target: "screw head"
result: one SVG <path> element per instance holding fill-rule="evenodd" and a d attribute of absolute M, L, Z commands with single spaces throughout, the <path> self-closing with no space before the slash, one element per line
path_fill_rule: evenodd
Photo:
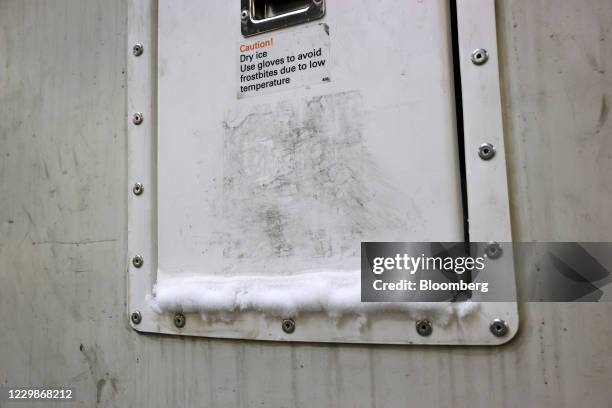
<path fill-rule="evenodd" d="M 140 324 L 142 320 L 142 316 L 140 312 L 139 311 L 135 311 L 131 313 L 130 318 L 133 324 Z"/>
<path fill-rule="evenodd" d="M 503 252 L 503 250 L 499 243 L 495 242 L 491 242 L 486 246 L 485 250 L 485 254 L 488 258 L 493 259 L 497 259 L 502 256 Z"/>
<path fill-rule="evenodd" d="M 133 187 L 133 193 L 138 196 L 142 194 L 144 190 L 144 187 L 142 183 L 135 183 Z"/>
<path fill-rule="evenodd" d="M 490 326 L 490 330 L 493 335 L 497 337 L 501 337 L 505 336 L 508 332 L 509 328 L 507 323 L 504 320 L 500 319 L 494 319 L 491 324 Z"/>
<path fill-rule="evenodd" d="M 133 114 L 132 122 L 136 125 L 138 125 L 142 124 L 144 118 L 143 117 L 142 113 L 138 112 L 137 112 Z"/>
<path fill-rule="evenodd" d="M 249 16 L 249 14 L 248 9 L 247 11 L 246 9 L 241 11 L 241 18 L 242 20 L 246 20 Z"/>
<path fill-rule="evenodd" d="M 483 143 L 483 144 L 479 146 L 478 152 L 479 156 L 481 159 L 486 161 L 490 160 L 495 156 L 496 152 L 495 148 L 492 144 L 488 143 Z"/>
<path fill-rule="evenodd" d="M 292 319 L 283 319 L 282 322 L 282 329 L 285 333 L 290 334 L 294 332 L 295 330 L 295 321 Z"/>
<path fill-rule="evenodd" d="M 426 319 L 421 319 L 416 322 L 416 330 L 418 334 L 424 337 L 430 336 L 431 335 L 433 331 L 433 327 L 430 321 Z"/>
<path fill-rule="evenodd" d="M 142 44 L 138 43 L 135 43 L 133 47 L 133 55 L 135 56 L 139 56 L 143 54 L 144 48 Z"/>
<path fill-rule="evenodd" d="M 142 266 L 144 262 L 143 257 L 139 255 L 137 255 L 132 258 L 132 263 L 134 267 L 138 268 L 142 267 Z"/>
<path fill-rule="evenodd" d="M 177 328 L 181 328 L 185 327 L 186 323 L 186 318 L 184 314 L 182 313 L 176 313 L 173 320 L 175 325 Z"/>
<path fill-rule="evenodd" d="M 488 60 L 489 59 L 489 55 L 486 49 L 478 48 L 480 49 L 477 49 L 472 52 L 471 59 L 474 65 L 480 66 L 485 64 Z"/>

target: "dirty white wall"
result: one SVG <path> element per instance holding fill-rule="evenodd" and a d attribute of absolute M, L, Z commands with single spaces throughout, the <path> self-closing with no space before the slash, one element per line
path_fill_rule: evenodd
<path fill-rule="evenodd" d="M 612 304 L 533 304 L 521 306 L 522 331 L 509 345 L 497 348 L 347 346 L 245 342 L 140 335 L 129 328 L 125 316 L 126 224 L 126 130 L 125 125 L 126 3 L 119 0 L 0 0 L 0 385 L 74 385 L 79 406 L 142 407 L 196 406 L 213 407 L 357 407 L 424 406 L 482 407 L 494 406 L 609 407 L 612 400 Z M 517 240 L 555 240 L 612 241 L 612 119 L 608 118 L 612 99 L 612 3 L 608 0 L 499 0 L 498 19 L 514 233 Z"/>

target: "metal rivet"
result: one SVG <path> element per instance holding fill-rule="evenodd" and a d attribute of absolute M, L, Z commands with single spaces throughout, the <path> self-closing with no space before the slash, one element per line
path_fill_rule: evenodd
<path fill-rule="evenodd" d="M 507 323 L 504 320 L 500 319 L 494 319 L 490 326 L 490 330 L 493 335 L 497 337 L 501 337 L 505 336 L 508 332 L 509 328 Z"/>
<path fill-rule="evenodd" d="M 143 117 L 142 113 L 138 112 L 137 112 L 133 114 L 133 118 L 132 120 L 135 125 L 140 125 L 143 121 Z"/>
<path fill-rule="evenodd" d="M 295 321 L 292 319 L 283 319 L 282 324 L 282 330 L 286 333 L 290 334 L 294 332 L 295 330 Z"/>
<path fill-rule="evenodd" d="M 242 20 L 246 20 L 248 18 L 249 14 L 248 10 L 242 10 L 241 13 L 241 18 Z"/>
<path fill-rule="evenodd" d="M 138 268 L 142 267 L 142 266 L 144 262 L 142 256 L 138 255 L 137 255 L 132 258 L 132 263 L 134 267 Z"/>
<path fill-rule="evenodd" d="M 502 256 L 503 252 L 503 250 L 499 243 L 495 242 L 491 242 L 486 246 L 485 251 L 486 256 L 491 259 L 496 259 Z"/>
<path fill-rule="evenodd" d="M 135 311 L 131 313 L 130 318 L 133 324 L 137 324 L 141 323 L 142 319 L 142 316 L 140 312 L 139 311 Z"/>
<path fill-rule="evenodd" d="M 487 50 L 480 48 L 478 49 L 477 49 L 472 52 L 471 59 L 473 63 L 474 64 L 478 66 L 483 65 L 488 61 L 489 57 Z"/>
<path fill-rule="evenodd" d="M 418 320 L 416 323 L 416 329 L 418 334 L 425 337 L 431 335 L 433 331 L 433 327 L 430 321 L 426 319 L 421 319 L 423 320 Z"/>
<path fill-rule="evenodd" d="M 174 323 L 177 328 L 183 328 L 186 324 L 186 318 L 184 314 L 182 313 L 176 313 L 173 320 L 174 320 Z"/>
<path fill-rule="evenodd" d="M 143 193 L 144 189 L 144 187 L 142 183 L 135 183 L 133 187 L 133 193 L 136 195 L 140 195 Z"/>
<path fill-rule="evenodd" d="M 143 54 L 144 48 L 142 44 L 138 43 L 136 43 L 133 47 L 133 55 L 135 56 L 139 56 Z"/>
<path fill-rule="evenodd" d="M 493 158 L 495 156 L 496 152 L 495 148 L 492 144 L 488 143 L 483 143 L 485 144 L 480 145 L 478 151 L 478 153 L 481 159 L 485 160 L 489 160 Z"/>

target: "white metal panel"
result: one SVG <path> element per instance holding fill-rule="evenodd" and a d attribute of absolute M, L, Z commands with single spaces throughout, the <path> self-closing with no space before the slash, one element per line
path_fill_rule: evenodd
<path fill-rule="evenodd" d="M 175 2 L 161 0 L 159 14 L 158 148 L 159 270 L 172 275 L 188 272 L 233 275 L 269 273 L 284 274 L 319 268 L 359 269 L 359 242 L 364 241 L 459 241 L 463 239 L 457 148 L 452 91 L 447 1 L 405 3 L 388 0 L 355 8 L 347 2 L 329 2 L 324 20 L 246 39 L 242 37 L 236 4 L 183 1 L 178 8 Z M 331 44 L 331 82 L 237 100 L 239 45 L 281 36 L 292 36 L 297 52 L 312 32 L 322 32 L 320 23 L 326 24 Z"/>
<path fill-rule="evenodd" d="M 457 13 L 463 108 L 466 175 L 469 218 L 470 240 L 474 242 L 486 242 L 490 241 L 507 242 L 512 241 L 506 169 L 501 102 L 495 12 L 495 0 L 460 0 L 457 4 Z M 484 160 L 479 157 L 479 147 L 486 143 L 493 145 L 496 153 L 492 159 Z M 472 62 L 472 53 L 478 49 L 483 49 L 488 55 L 488 61 L 481 66 Z"/>
<path fill-rule="evenodd" d="M 495 5 L 495 0 L 459 0 L 457 4 L 457 24 L 462 92 L 465 158 L 468 217 L 470 242 L 512 242 L 512 234 L 506 168 L 506 156 L 502 116 Z M 511 302 L 487 303 L 484 308 L 490 316 L 502 315 L 509 325 L 512 337 L 517 333 L 519 324 L 517 304 Z M 514 268 L 514 255 L 512 250 L 505 250 L 504 257 L 509 264 L 500 270 L 505 273 L 496 276 L 497 284 L 502 285 L 512 298 L 516 298 L 516 288 Z M 479 156 L 479 147 L 485 144 L 492 144 L 496 154 L 492 159 L 484 160 Z M 480 48 L 488 54 L 488 60 L 482 66 L 474 62 L 473 53 Z"/>
<path fill-rule="evenodd" d="M 127 112 L 126 116 L 128 161 L 127 170 L 128 182 L 126 186 L 129 219 L 127 235 L 128 243 L 128 297 L 130 301 L 128 307 L 128 316 L 137 311 L 144 313 L 148 308 L 146 297 L 155 282 L 157 269 L 157 250 L 156 237 L 157 233 L 156 212 L 156 201 L 152 199 L 157 190 L 157 182 L 155 162 L 156 152 L 156 104 L 155 80 L 157 51 L 154 25 L 157 13 L 156 4 L 152 1 L 129 1 L 128 6 L 128 14 L 134 23 L 128 33 L 127 62 L 127 72 L 129 87 L 127 94 Z M 143 319 L 142 328 L 154 330 L 157 326 L 149 319 Z M 136 184 L 143 185 L 143 194 L 134 195 L 133 189 Z M 143 47 L 142 55 L 135 57 L 134 49 L 135 44 Z M 143 119 L 140 125 L 133 124 L 135 114 L 141 114 Z M 133 261 L 137 256 L 144 260 L 141 266 L 136 268 Z"/>
<path fill-rule="evenodd" d="M 370 313 L 366 326 L 352 314 L 341 323 L 322 314 L 300 317 L 299 331 L 289 335 L 281 331 L 279 316 L 252 313 L 231 316 L 232 324 L 190 315 L 186 328 L 176 329 L 172 313 L 156 314 L 149 305 L 153 285 L 192 285 L 193 280 L 176 280 L 182 276 L 290 275 L 317 270 L 355 270 L 359 269 L 359 241 L 462 240 L 462 229 L 457 142 L 455 130 L 449 16 L 446 2 L 403 5 L 401 14 L 393 14 L 395 2 L 382 3 L 378 7 L 346 10 L 342 4 L 332 6 L 323 22 L 283 30 L 276 38 L 275 45 L 294 36 L 296 44 L 312 45 L 305 36 L 324 33 L 331 38 L 330 81 L 237 100 L 239 45 L 254 41 L 226 28 L 240 24 L 227 6 L 209 8 L 195 1 L 177 9 L 171 2 L 161 2 L 159 28 L 145 7 L 134 8 L 130 24 L 145 24 L 131 38 L 156 31 L 159 43 L 157 112 L 144 112 L 160 128 L 148 131 L 150 137 L 157 132 L 157 143 L 148 139 L 148 144 L 157 148 L 158 161 L 143 165 L 149 155 L 132 155 L 133 167 L 146 180 L 154 180 L 150 172 L 157 168 L 159 187 L 130 198 L 144 208 L 129 214 L 148 224 L 157 211 L 158 237 L 144 229 L 129 241 L 133 256 L 144 248 L 151 248 L 142 268 L 131 267 L 130 282 L 130 312 L 139 311 L 144 321 L 133 325 L 137 330 L 211 336 L 274 340 L 446 344 L 500 344 L 512 338 L 519 325 L 513 304 L 483 303 L 478 306 L 478 318 L 447 323 L 462 313 L 456 305 L 416 305 L 409 314 Z M 414 331 L 414 320 L 425 317 L 438 321 L 435 337 L 422 338 Z M 508 336 L 497 340 L 487 329 L 494 318 L 504 318 L 512 328 Z M 155 74 L 152 66 L 140 75 L 130 75 L 130 92 L 137 92 Z M 511 252 L 507 252 L 501 285 L 515 286 Z M 373 34 L 358 53 L 352 47 L 352 40 L 363 28 Z M 195 23 L 206 12 L 228 36 L 212 37 L 215 26 Z M 405 19 L 414 19 L 414 34 L 401 43 L 391 41 L 405 30 Z M 508 208 L 500 201 L 497 206 L 481 207 L 482 217 Z M 194 308 L 192 299 L 178 300 L 179 310 Z M 136 73 L 147 68 L 145 58 L 131 65 Z M 136 135 L 148 126 L 129 124 Z M 424 30 L 433 34 L 425 39 L 417 34 Z M 495 37 L 494 24 L 484 34 Z M 483 2 L 493 14 L 493 3 Z M 360 20 L 370 22 L 366 25 L 351 24 Z M 273 32 L 260 39 L 275 38 Z M 235 65 L 236 70 L 220 69 Z"/>
<path fill-rule="evenodd" d="M 315 270 L 359 270 L 360 241 L 463 240 L 463 228 L 453 93 L 447 2 L 403 3 L 388 1 L 356 8 L 340 2 L 329 2 L 324 20 L 247 39 L 240 34 L 240 17 L 229 4 L 212 5 L 189 0 L 176 7 L 173 1 L 161 1 L 159 10 L 158 143 L 158 198 L 159 251 L 157 284 L 181 275 L 288 275 Z M 272 38 L 276 48 L 283 42 L 295 44 L 284 51 L 305 52 L 322 34 L 330 81 L 237 100 L 239 45 Z M 191 315 L 188 326 L 180 333 L 265 339 L 371 341 L 398 342 L 421 341 L 409 322 L 396 331 L 393 317 L 384 326 L 364 329 L 354 324 L 339 324 L 320 315 L 312 318 L 300 316 L 299 330 L 290 336 L 281 332 L 278 317 L 258 315 L 238 318 L 232 325 L 201 322 Z M 170 315 L 160 321 L 163 331 L 175 332 Z M 362 38 L 357 48 L 353 39 Z"/>

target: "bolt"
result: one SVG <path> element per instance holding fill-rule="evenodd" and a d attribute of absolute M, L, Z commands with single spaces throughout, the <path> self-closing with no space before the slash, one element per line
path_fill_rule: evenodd
<path fill-rule="evenodd" d="M 174 323 L 177 328 L 183 328 L 186 324 L 186 318 L 184 314 L 182 313 L 176 313 L 173 320 L 174 320 Z"/>
<path fill-rule="evenodd" d="M 130 318 L 133 324 L 137 324 L 141 323 L 142 320 L 142 316 L 140 312 L 139 311 L 135 311 L 131 313 Z"/>
<path fill-rule="evenodd" d="M 143 264 L 144 261 L 143 260 L 142 256 L 138 255 L 137 255 L 133 257 L 132 262 L 133 266 L 137 268 L 140 268 Z"/>
<path fill-rule="evenodd" d="M 294 332 L 295 330 L 295 321 L 292 319 L 283 319 L 282 324 L 282 328 L 284 332 L 290 334 Z"/>
<path fill-rule="evenodd" d="M 142 44 L 138 43 L 136 43 L 133 47 L 133 55 L 135 56 L 139 56 L 143 54 L 144 48 Z"/>
<path fill-rule="evenodd" d="M 416 323 L 416 329 L 418 334 L 425 337 L 431 335 L 433 330 L 433 329 L 432 325 L 430 321 L 426 319 L 421 319 L 423 320 L 418 320 Z"/>
<path fill-rule="evenodd" d="M 487 50 L 480 48 L 473 51 L 471 57 L 473 64 L 479 66 L 483 65 L 488 61 L 489 57 Z"/>
<path fill-rule="evenodd" d="M 142 183 L 135 183 L 133 187 L 133 193 L 138 196 L 142 194 L 144 190 L 144 187 Z"/>
<path fill-rule="evenodd" d="M 136 112 L 135 114 L 134 112 L 133 118 L 132 120 L 135 125 L 140 125 L 143 121 L 143 117 L 142 113 L 138 112 Z"/>
<path fill-rule="evenodd" d="M 241 13 L 241 18 L 242 20 L 246 20 L 249 16 L 249 14 L 248 10 L 242 10 Z"/>
<path fill-rule="evenodd" d="M 492 144 L 488 143 L 483 143 L 485 144 L 480 145 L 478 151 L 479 157 L 483 160 L 487 161 L 492 159 L 495 156 L 496 152 L 495 148 Z"/>
<path fill-rule="evenodd" d="M 490 326 L 490 330 L 493 335 L 497 337 L 501 337 L 505 336 L 508 332 L 509 328 L 507 323 L 504 320 L 500 319 L 494 319 Z"/>
<path fill-rule="evenodd" d="M 498 242 L 491 242 L 486 246 L 485 251 L 486 256 L 491 259 L 496 259 L 502 256 L 503 252 L 503 250 Z"/>

